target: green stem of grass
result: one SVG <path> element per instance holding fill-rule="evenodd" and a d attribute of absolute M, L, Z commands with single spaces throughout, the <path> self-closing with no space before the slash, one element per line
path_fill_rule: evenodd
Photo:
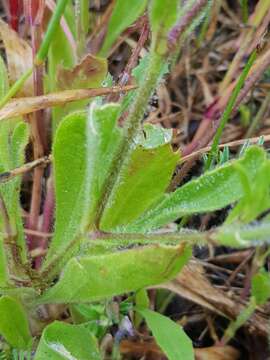
<path fill-rule="evenodd" d="M 233 337 L 234 339 L 235 334 L 239 328 L 243 326 L 249 319 L 251 317 L 255 310 L 257 305 L 254 297 L 251 297 L 249 302 L 247 306 L 238 316 L 236 320 L 231 322 L 225 332 L 223 337 L 221 343 L 224 347 Z"/>
<path fill-rule="evenodd" d="M 64 12 L 65 8 L 67 4 L 68 0 L 58 0 L 56 7 L 51 19 L 50 20 L 48 27 L 41 45 L 35 59 L 35 64 L 38 65 L 42 63 L 44 63 L 43 62 L 47 56 L 50 44 L 57 28 L 59 25 L 61 17 Z"/>
<path fill-rule="evenodd" d="M 212 145 L 206 165 L 206 170 L 208 170 L 211 166 L 218 153 L 218 147 L 224 128 L 228 121 L 233 110 L 238 96 L 243 86 L 251 68 L 255 61 L 257 56 L 257 51 L 255 50 L 251 55 L 248 60 L 241 74 L 231 95 L 222 117 L 221 117 L 219 126 L 214 137 Z"/>
<path fill-rule="evenodd" d="M 247 24 L 248 20 L 248 0 L 240 0 L 240 4 L 242 9 L 242 15 L 243 23 L 246 24 Z"/>

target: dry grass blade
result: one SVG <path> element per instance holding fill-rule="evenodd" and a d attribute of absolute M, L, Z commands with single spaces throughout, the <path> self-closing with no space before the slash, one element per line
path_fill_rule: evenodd
<path fill-rule="evenodd" d="M 33 97 L 27 97 L 15 99 L 11 101 L 5 106 L 0 110 L 0 120 L 7 119 L 27 114 L 43 109 L 56 106 L 63 105 L 69 102 L 90 98 L 98 96 L 102 96 L 124 92 L 132 90 L 137 86 L 129 85 L 122 87 L 101 88 L 91 89 L 84 89 L 68 90 L 56 93 L 52 93 L 45 95 Z"/>
<path fill-rule="evenodd" d="M 248 141 L 250 145 L 251 144 L 257 144 L 258 142 L 261 138 L 261 136 L 259 137 L 255 137 L 238 140 L 222 144 L 219 145 L 219 149 L 221 149 L 225 147 L 236 147 L 242 145 Z M 181 158 L 181 163 L 185 162 L 191 159 L 195 159 L 210 151 L 211 150 L 211 146 L 206 146 L 208 147 L 205 147 L 193 152 L 192 153 Z M 264 135 L 263 138 L 264 142 L 269 142 L 270 140 L 270 135 Z"/>
<path fill-rule="evenodd" d="M 120 345 L 120 352 L 124 355 L 134 356 L 151 360 L 164 360 L 165 358 L 164 354 L 162 351 L 154 341 L 140 341 L 123 340 Z M 222 347 L 213 346 L 211 347 L 194 349 L 195 355 L 195 360 L 235 360 L 239 359 L 239 352 L 234 348 L 230 346 L 226 346 Z"/>
<path fill-rule="evenodd" d="M 0 36 L 4 44 L 7 60 L 8 66 L 9 78 L 12 83 L 16 82 L 21 76 L 33 66 L 32 55 L 32 50 L 28 43 L 23 39 L 19 37 L 18 33 L 11 29 L 4 21 L 0 19 Z M 29 96 L 33 95 L 33 80 L 31 76 L 26 82 L 22 90 L 18 94 L 21 96 Z"/>
<path fill-rule="evenodd" d="M 228 294 L 221 290 L 214 287 L 205 276 L 203 268 L 195 259 L 183 268 L 176 278 L 169 282 L 156 287 L 167 289 L 215 313 L 223 316 L 229 319 L 235 319 L 240 312 L 246 307 L 246 306 L 231 298 Z M 253 315 L 245 324 L 246 329 L 251 333 L 255 333 L 259 335 L 266 336 L 268 335 L 268 321 L 262 312 L 258 310 Z"/>
<path fill-rule="evenodd" d="M 8 181 L 17 176 L 23 175 L 25 173 L 30 171 L 39 166 L 45 166 L 51 162 L 52 158 L 52 156 L 50 155 L 35 160 L 31 162 L 27 163 L 22 166 L 6 172 L 0 173 L 0 183 L 3 183 Z"/>

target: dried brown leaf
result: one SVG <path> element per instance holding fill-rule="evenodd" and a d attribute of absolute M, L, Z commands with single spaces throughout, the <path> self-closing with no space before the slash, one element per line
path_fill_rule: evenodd
<path fill-rule="evenodd" d="M 24 40 L 19 37 L 18 33 L 11 29 L 4 21 L 0 19 L 0 35 L 3 41 L 5 49 L 7 59 L 9 75 L 10 82 L 13 83 L 17 80 L 28 70 L 33 66 L 32 50 L 28 43 Z M 33 81 L 31 76 L 26 82 L 23 88 L 18 94 L 20 96 L 29 96 L 33 95 Z"/>
<path fill-rule="evenodd" d="M 167 289 L 213 312 L 230 319 L 234 320 L 245 307 L 245 305 L 236 299 L 231 298 L 228 293 L 214 287 L 205 276 L 203 268 L 197 261 L 194 260 L 183 268 L 176 278 L 165 284 L 160 285 L 156 287 Z M 262 336 L 268 336 L 268 318 L 258 309 L 244 325 L 250 333 L 256 333 Z"/>
<path fill-rule="evenodd" d="M 196 360 L 235 360 L 239 359 L 240 356 L 239 351 L 234 348 L 230 346 L 219 347 L 217 346 L 213 346 L 207 348 L 195 349 L 195 356 Z"/>
<path fill-rule="evenodd" d="M 107 72 L 107 60 L 105 59 L 88 54 L 83 58 L 81 62 L 71 69 L 67 69 L 63 68 L 58 69 L 57 78 L 58 86 L 60 90 L 74 89 L 79 88 L 89 88 L 98 86 L 105 77 Z"/>
<path fill-rule="evenodd" d="M 6 119 L 34 112 L 38 110 L 46 108 L 60 105 L 64 105 L 69 102 L 85 99 L 98 96 L 102 96 L 121 92 L 125 92 L 136 88 L 136 86 L 130 85 L 123 87 L 100 88 L 94 89 L 84 89 L 68 90 L 56 93 L 52 93 L 45 95 L 33 97 L 28 97 L 20 98 L 12 100 L 5 106 L 0 110 L 0 121 Z"/>
<path fill-rule="evenodd" d="M 163 360 L 167 359 L 158 345 L 153 340 L 149 341 L 137 341 L 123 340 L 120 345 L 120 350 L 122 354 L 137 357 L 135 358 L 140 358 L 144 356 L 148 360 L 153 359 L 158 360 Z M 194 349 L 195 355 L 195 360 L 238 360 L 240 356 L 239 351 L 234 348 L 230 346 L 219 347 L 217 346 L 213 346 L 211 347 Z"/>

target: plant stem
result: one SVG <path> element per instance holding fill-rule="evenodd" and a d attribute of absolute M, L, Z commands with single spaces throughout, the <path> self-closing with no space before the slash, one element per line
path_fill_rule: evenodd
<path fill-rule="evenodd" d="M 194 5 L 193 7 L 186 12 L 184 16 L 181 17 L 179 21 L 171 30 L 168 35 L 168 45 L 170 49 L 176 49 L 177 45 L 186 29 L 192 24 L 194 20 L 203 9 L 208 3 L 208 0 L 197 0 Z"/>
<path fill-rule="evenodd" d="M 38 45 L 41 41 L 41 24 L 44 11 L 44 2 L 41 0 L 32 0 L 26 10 L 31 32 L 32 49 L 34 68 L 33 75 L 34 95 L 39 96 L 43 95 L 43 63 L 35 64 L 35 58 L 37 53 Z M 30 214 L 28 222 L 28 229 L 36 231 L 38 228 L 38 222 L 41 204 L 42 183 L 42 179 L 44 171 L 44 167 L 38 167 L 34 169 L 32 193 L 31 201 Z M 46 136 L 46 129 L 42 110 L 40 110 L 29 116 L 31 128 L 31 134 L 33 145 L 34 158 L 35 160 L 43 156 Z M 33 250 L 36 246 L 37 238 L 32 235 L 28 235 L 28 245 L 30 250 Z"/>
<path fill-rule="evenodd" d="M 45 34 L 44 39 L 36 56 L 34 63 L 36 65 L 41 65 L 44 61 L 47 55 L 51 41 L 56 30 L 58 25 L 59 25 L 60 19 L 65 9 L 68 0 L 58 0 L 56 7 L 48 26 L 47 30 Z M 31 68 L 25 72 L 13 85 L 5 96 L 1 99 L 0 104 L 0 109 L 21 89 L 25 82 L 31 75 L 33 71 L 33 68 Z"/>
<path fill-rule="evenodd" d="M 208 170 L 213 162 L 213 158 L 215 158 L 218 150 L 218 145 L 223 131 L 225 126 L 226 125 L 233 110 L 239 94 L 243 86 L 251 68 L 256 59 L 257 55 L 257 51 L 254 51 L 249 58 L 243 70 L 231 95 L 227 105 L 223 114 L 220 121 L 218 128 L 214 137 L 213 142 L 209 156 L 206 165 L 206 170 Z"/>
<path fill-rule="evenodd" d="M 236 320 L 231 322 L 225 332 L 221 341 L 221 345 L 224 346 L 233 338 L 236 332 L 240 327 L 244 325 L 246 321 L 250 318 L 256 309 L 256 302 L 254 297 L 251 297 L 251 298 L 247 306 L 238 316 Z"/>
<path fill-rule="evenodd" d="M 111 167 L 110 174 L 107 178 L 107 180 L 103 188 L 103 194 L 97 208 L 97 213 L 95 221 L 95 224 L 98 230 L 100 220 L 105 206 L 110 195 L 111 191 L 117 180 L 121 168 L 126 158 L 128 158 L 131 150 L 133 146 L 134 140 L 140 128 L 148 103 L 149 99 L 157 85 L 161 70 L 165 60 L 164 56 L 157 53 L 152 48 L 150 55 L 149 63 L 145 73 L 145 80 L 138 90 L 135 99 L 125 123 L 123 140 L 119 147 L 116 155 Z"/>
<path fill-rule="evenodd" d="M 51 41 L 60 22 L 60 19 L 64 11 L 67 4 L 68 0 L 58 0 L 55 10 L 50 21 L 45 35 L 42 43 L 36 56 L 35 61 L 36 65 L 40 64 L 44 61 L 47 56 L 49 48 Z"/>
<path fill-rule="evenodd" d="M 240 0 L 240 2 L 242 10 L 242 16 L 243 22 L 245 25 L 248 21 L 248 0 Z"/>
<path fill-rule="evenodd" d="M 0 108 L 2 108 L 10 99 L 11 98 L 22 88 L 25 82 L 31 75 L 33 71 L 33 68 L 31 68 L 25 72 L 13 85 L 3 98 L 0 101 Z"/>

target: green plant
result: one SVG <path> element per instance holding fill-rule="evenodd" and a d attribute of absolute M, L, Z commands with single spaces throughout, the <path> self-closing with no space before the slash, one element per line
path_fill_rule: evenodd
<path fill-rule="evenodd" d="M 193 245 L 213 242 L 234 247 L 247 247 L 265 242 L 269 233 L 269 221 L 265 220 L 258 224 L 249 224 L 270 207 L 269 188 L 270 163 L 266 153 L 261 146 L 249 146 L 239 158 L 229 160 L 229 150 L 224 150 L 218 166 L 171 192 L 167 192 L 176 166 L 181 164 L 181 154 L 171 148 L 172 131 L 148 124 L 143 124 L 143 118 L 149 101 L 161 79 L 179 54 L 180 46 L 209 10 L 210 1 L 188 1 L 180 9 L 178 0 L 131 1 L 132 10 L 126 8 L 128 2 L 118 0 L 110 18 L 107 34 L 97 56 L 90 55 L 82 56 L 86 51 L 87 18 L 77 15 L 75 27 L 70 16 L 73 9 L 72 2 L 58 1 L 42 44 L 34 58 L 34 72 L 48 58 L 48 71 L 43 83 L 45 91 L 73 90 L 78 88 L 101 87 L 103 82 L 111 83 L 107 73 L 107 61 L 101 57 L 106 56 L 118 36 L 146 10 L 151 28 L 151 44 L 149 54 L 132 72 L 139 86 L 117 102 L 96 97 L 86 109 L 89 99 L 76 101 L 63 107 L 54 107 L 52 115 L 53 123 L 52 170 L 48 181 L 47 194 L 43 211 L 43 229 L 48 230 L 55 204 L 54 232 L 50 241 L 44 237 L 38 240 L 32 235 L 28 236 L 28 249 L 25 241 L 20 201 L 20 178 L 8 177 L 12 169 L 24 164 L 24 150 L 29 140 L 29 128 L 35 140 L 43 134 L 34 131 L 37 118 L 28 125 L 19 118 L 0 122 L 0 169 L 3 181 L 0 185 L 0 224 L 1 228 L 0 261 L 0 333 L 11 348 L 24 351 L 35 350 L 34 359 L 102 359 L 98 343 L 108 327 L 115 322 L 119 323 L 124 314 L 134 312 L 139 324 L 143 317 L 159 345 L 170 360 L 194 359 L 194 351 L 190 340 L 180 326 L 162 315 L 148 309 L 146 288 L 172 279 L 190 259 Z M 182 217 L 214 211 L 236 203 L 224 224 L 212 231 L 201 232 L 186 230 L 171 232 L 164 230 L 166 225 Z M 244 70 L 228 104 L 215 137 L 207 165 L 211 165 L 224 126 L 227 121 L 257 53 L 253 52 Z M 1 60 L 1 106 L 5 104 L 23 84 L 33 69 L 25 74 L 9 89 L 5 64 Z M 254 304 L 265 303 L 270 291 L 260 294 L 258 282 L 270 283 L 267 275 L 261 272 L 254 277 L 251 305 L 247 308 L 248 315 L 255 310 Z M 108 313 L 113 297 L 130 293 L 128 310 L 120 309 L 117 320 Z M 52 303 L 59 312 L 63 303 L 71 314 L 72 324 L 51 320 Z M 70 37 L 79 44 L 75 51 L 58 20 L 63 13 L 70 28 Z M 39 181 L 42 175 L 36 167 L 32 198 L 40 200 Z M 87 2 L 75 1 L 77 12 L 81 14 Z M 30 224 L 35 231 L 38 215 L 33 210 Z M 244 322 L 240 321 L 226 333 L 226 339 Z M 64 60 L 58 48 L 59 41 L 63 41 Z M 40 314 L 44 313 L 50 323 L 46 327 Z M 124 116 L 124 126 L 120 127 L 117 120 Z M 31 264 L 29 250 L 36 253 Z M 251 206 L 255 198 L 258 206 Z M 115 358 L 119 355 L 116 345 Z M 243 12 L 247 8 L 243 0 Z M 93 68 L 89 75 L 89 66 Z"/>

